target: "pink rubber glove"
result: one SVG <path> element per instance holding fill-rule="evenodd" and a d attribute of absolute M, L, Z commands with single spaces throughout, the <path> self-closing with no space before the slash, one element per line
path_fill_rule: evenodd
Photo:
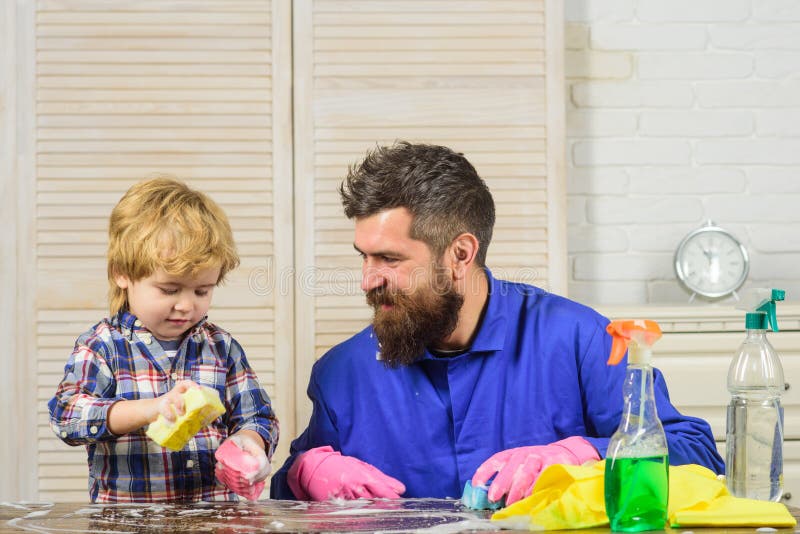
<path fill-rule="evenodd" d="M 237 494 L 252 500 L 257 500 L 264 488 L 266 478 L 272 468 L 260 443 L 256 442 L 251 436 L 244 434 L 234 434 L 224 441 L 214 454 L 217 461 L 215 468 L 216 478 L 232 491 Z"/>
<path fill-rule="evenodd" d="M 405 486 L 399 481 L 383 473 L 375 467 L 351 456 L 343 456 L 328 445 L 309 450 L 298 457 L 289 470 L 287 480 L 289 487 L 297 498 L 303 500 L 323 501 L 333 498 L 351 499 L 364 498 L 380 498 L 395 499 L 405 492 Z"/>
<path fill-rule="evenodd" d="M 548 445 L 519 447 L 498 452 L 485 461 L 476 471 L 471 482 L 473 487 L 484 485 L 497 473 L 488 491 L 488 500 L 496 502 L 506 495 L 506 506 L 530 495 L 534 484 L 540 473 L 545 467 L 555 464 L 580 465 L 587 461 L 600 459 L 598 452 L 588 441 L 581 437 L 573 436 Z"/>

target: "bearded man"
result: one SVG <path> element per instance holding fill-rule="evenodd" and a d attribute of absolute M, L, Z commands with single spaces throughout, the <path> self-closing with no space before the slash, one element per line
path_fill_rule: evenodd
<path fill-rule="evenodd" d="M 372 150 L 358 166 L 351 168 L 340 189 L 346 217 L 355 220 L 354 248 L 362 258 L 362 287 L 374 312 L 373 324 L 331 350 L 315 363 L 307 390 L 314 407 L 308 427 L 291 445 L 291 457 L 272 478 L 271 497 L 308 500 L 335 498 L 460 497 L 466 481 L 479 485 L 491 482 L 488 500 L 510 503 L 528 495 L 541 469 L 553 463 L 577 464 L 602 458 L 621 418 L 624 365 L 606 366 L 612 340 L 605 330 L 608 320 L 589 308 L 536 287 L 495 279 L 484 263 L 495 220 L 494 202 L 487 186 L 464 156 L 444 147 L 402 142 Z M 656 406 L 667 436 L 670 464 L 699 463 L 719 473 L 724 469 L 709 426 L 704 420 L 681 415 L 670 402 L 662 373 L 655 371 Z"/>

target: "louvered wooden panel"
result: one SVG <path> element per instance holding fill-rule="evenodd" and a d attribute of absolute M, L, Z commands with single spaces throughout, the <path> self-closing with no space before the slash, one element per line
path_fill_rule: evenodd
<path fill-rule="evenodd" d="M 209 194 L 225 209 L 231 221 L 243 264 L 216 293 L 209 318 L 227 329 L 240 341 L 283 421 L 289 420 L 292 392 L 291 332 L 276 315 L 276 307 L 291 301 L 291 293 L 278 294 L 257 281 L 291 261 L 291 233 L 276 232 L 276 221 L 292 211 L 276 198 L 291 191 L 291 176 L 281 162 L 291 162 L 290 131 L 273 135 L 273 123 L 288 121 L 288 104 L 275 95 L 291 80 L 276 81 L 273 74 L 275 9 L 288 11 L 265 0 L 134 0 L 110 2 L 95 0 L 40 0 L 37 5 L 36 28 L 37 151 L 36 250 L 38 280 L 37 337 L 39 496 L 46 501 L 86 500 L 86 456 L 83 447 L 71 449 L 56 439 L 48 427 L 46 401 L 52 396 L 76 336 L 106 314 L 105 259 L 107 220 L 113 206 L 130 185 L 154 172 L 170 172 Z M 280 173 L 283 181 L 276 185 L 273 178 Z M 282 71 L 292 72 L 287 59 Z M 279 23 L 289 27 L 288 16 Z M 282 429 L 292 433 L 291 423 Z"/>
<path fill-rule="evenodd" d="M 366 325 L 371 317 L 359 288 L 360 262 L 352 247 L 352 223 L 344 217 L 336 190 L 349 165 L 361 159 L 367 149 L 399 139 L 447 145 L 467 156 L 491 188 L 497 205 L 497 223 L 487 262 L 497 275 L 563 291 L 564 263 L 552 253 L 552 240 L 564 238 L 553 219 L 564 218 L 563 208 L 552 203 L 559 194 L 563 156 L 549 138 L 564 135 L 558 121 L 563 103 L 559 69 L 561 8 L 548 0 L 471 1 L 467 0 L 302 0 L 295 3 L 294 26 L 295 65 L 312 65 L 305 71 L 295 70 L 295 113 L 296 222 L 298 268 L 313 274 L 298 297 L 296 311 L 298 330 L 307 334 L 298 338 L 297 377 L 308 373 L 313 360 Z M 298 387 L 298 425 L 307 424 L 309 408 L 302 389 Z M 545 53 L 549 41 L 556 53 Z"/>

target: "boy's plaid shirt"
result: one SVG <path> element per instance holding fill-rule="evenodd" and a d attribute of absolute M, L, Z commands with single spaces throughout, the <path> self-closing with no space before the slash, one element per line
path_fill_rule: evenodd
<path fill-rule="evenodd" d="M 236 496 L 214 479 L 214 452 L 226 437 L 242 429 L 257 431 L 268 445 L 266 454 L 271 457 L 278 440 L 278 422 L 272 410 L 270 399 L 261 387 L 240 346 L 227 332 L 204 320 L 188 331 L 172 361 L 166 355 L 160 344 L 131 313 L 122 312 L 110 319 L 105 319 L 80 336 L 65 368 L 65 375 L 49 404 L 51 429 L 69 445 L 85 445 L 88 453 L 89 492 L 92 502 L 128 502 L 236 500 Z M 227 412 L 200 432 L 178 453 L 165 449 L 146 437 L 144 428 L 122 436 L 113 435 L 107 428 L 106 417 L 109 407 L 117 401 L 153 398 L 167 393 L 178 380 L 190 380 L 217 389 Z"/>

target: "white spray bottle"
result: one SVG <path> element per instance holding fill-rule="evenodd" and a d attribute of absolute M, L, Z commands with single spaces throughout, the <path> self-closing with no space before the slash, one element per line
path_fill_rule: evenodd
<path fill-rule="evenodd" d="M 782 365 L 776 352 L 767 339 L 766 332 L 769 326 L 778 331 L 775 302 L 784 300 L 785 292 L 777 289 L 757 289 L 748 294 L 740 307 L 747 310 L 745 324 L 746 336 L 730 366 L 727 379 L 727 387 L 731 394 L 731 400 L 727 412 L 726 459 L 726 478 L 729 491 L 737 497 L 777 501 L 781 497 L 783 485 L 783 409 L 781 405 L 781 395 L 785 387 Z"/>

